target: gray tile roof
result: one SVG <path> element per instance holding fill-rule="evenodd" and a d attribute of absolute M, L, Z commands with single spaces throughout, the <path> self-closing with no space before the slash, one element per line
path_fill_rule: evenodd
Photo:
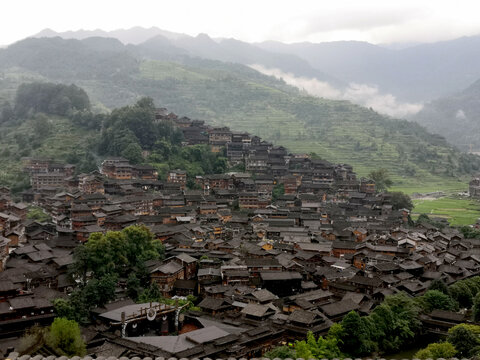
<path fill-rule="evenodd" d="M 195 356 L 188 358 L 184 358 L 180 359 L 173 357 L 166 358 L 164 357 L 139 357 L 137 356 L 129 358 L 124 356 L 120 357 L 118 355 L 114 355 L 115 351 L 110 347 L 104 349 L 103 355 L 96 356 L 96 360 L 201 360 Z M 16 352 L 12 352 L 5 358 L 8 360 L 68 360 L 68 357 L 64 356 L 59 356 L 57 357 L 53 356 L 46 357 L 39 355 L 35 356 L 25 355 L 21 355 Z M 82 357 L 75 356 L 70 359 L 73 360 L 95 360 L 90 356 Z M 245 358 L 228 358 L 227 360 L 248 360 Z M 249 360 L 270 360 L 267 358 L 252 358 Z M 347 358 L 344 360 L 361 360 L 359 359 L 351 359 Z M 444 359 L 447 360 L 458 360 L 456 359 Z M 384 360 L 386 359 L 380 358 L 377 360 Z M 214 359 L 207 358 L 206 359 L 212 360 Z M 295 359 L 298 360 L 304 360 L 302 359 Z M 216 360 L 222 360 L 221 358 Z M 289 360 L 295 360 L 294 358 Z M 432 360 L 431 358 L 426 360 Z"/>

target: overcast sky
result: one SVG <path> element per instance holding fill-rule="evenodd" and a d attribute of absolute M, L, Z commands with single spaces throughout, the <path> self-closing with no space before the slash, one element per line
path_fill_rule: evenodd
<path fill-rule="evenodd" d="M 327 0 L 188 0 L 176 0 L 170 1 L 154 0 L 15 0 L 0 2 L 1 19 L 0 24 L 0 44 L 5 45 L 34 34 L 45 28 L 61 31 L 84 29 L 89 30 L 99 29 L 112 30 L 137 26 L 149 27 L 154 26 L 167 30 L 194 35 L 206 33 L 213 37 L 231 37 L 250 42 L 273 40 L 288 42 L 310 41 L 315 42 L 341 40 L 360 40 L 374 43 L 427 42 L 452 39 L 457 37 L 480 34 L 480 1 L 458 0 L 454 1 L 390 0 Z"/>

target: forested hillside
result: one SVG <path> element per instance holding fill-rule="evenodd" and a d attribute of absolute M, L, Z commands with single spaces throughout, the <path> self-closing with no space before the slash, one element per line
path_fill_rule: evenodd
<path fill-rule="evenodd" d="M 60 36 L 66 39 L 85 39 L 89 37 L 109 37 L 117 39 L 125 44 L 135 44 L 147 52 L 156 52 L 159 47 L 171 54 L 189 56 L 245 64 L 260 64 L 265 67 L 279 69 L 283 72 L 327 82 L 339 89 L 350 83 L 359 83 L 377 87 L 382 94 L 390 93 L 401 100 L 418 103 L 446 96 L 460 91 L 468 86 L 480 76 L 480 36 L 472 36 L 431 43 L 420 44 L 398 48 L 373 44 L 360 41 L 333 41 L 317 43 L 303 42 L 289 44 L 273 41 L 252 44 L 234 39 L 212 39 L 203 33 L 195 37 L 184 34 L 165 31 L 158 28 L 147 28 L 137 27 L 108 32 L 99 30 L 91 31 L 72 31 L 60 33 L 47 29 L 39 33 L 36 37 L 51 37 Z"/>
<path fill-rule="evenodd" d="M 164 106 L 178 114 L 201 119 L 215 125 L 229 125 L 234 131 L 245 130 L 288 147 L 292 152 L 314 152 L 329 161 L 351 163 L 361 175 L 366 175 L 372 169 L 386 167 L 398 182 L 414 179 L 429 181 L 456 177 L 469 174 L 480 169 L 480 163 L 477 157 L 463 154 L 449 145 L 443 138 L 429 133 L 423 128 L 413 123 L 390 119 L 368 109 L 353 105 L 345 101 L 334 101 L 310 97 L 281 81 L 263 75 L 243 65 L 191 58 L 184 55 L 173 56 L 167 52 L 160 51 L 147 57 L 135 46 L 125 46 L 116 40 L 95 38 L 82 41 L 52 38 L 48 39 L 28 39 L 0 51 L 0 87 L 4 100 L 14 101 L 13 89 L 28 78 L 47 79 L 68 84 L 74 83 L 87 91 L 96 110 L 133 104 L 142 96 L 151 96 L 158 106 Z"/>
<path fill-rule="evenodd" d="M 163 178 L 169 169 L 181 168 L 186 170 L 190 179 L 197 175 L 226 172 L 227 162 L 222 153 L 212 153 L 208 146 L 200 145 L 184 148 L 180 145 L 183 138 L 182 132 L 165 122 L 154 122 L 155 105 L 151 99 L 143 98 L 134 104 L 115 109 L 110 114 L 95 114 L 91 111 L 89 98 L 83 90 L 73 85 L 69 86 L 49 83 L 33 83 L 20 86 L 13 105 L 4 106 L 0 114 L 0 185 L 10 185 L 15 193 L 29 186 L 28 178 L 22 171 L 22 158 L 27 157 L 49 158 L 59 161 L 75 164 L 77 173 L 95 171 L 102 159 L 109 156 L 121 156 L 127 158 L 132 164 L 149 164 L 155 166 Z"/>

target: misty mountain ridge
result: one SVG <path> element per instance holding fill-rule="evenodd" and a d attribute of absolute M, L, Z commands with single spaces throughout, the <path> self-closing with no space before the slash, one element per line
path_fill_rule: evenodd
<path fill-rule="evenodd" d="M 340 41 L 320 43 L 300 43 L 286 44 L 276 41 L 268 41 L 252 44 L 234 39 L 212 39 L 206 34 L 200 34 L 195 37 L 167 31 L 154 27 L 148 29 L 136 27 L 131 29 L 122 29 L 108 32 L 101 30 L 87 31 L 83 30 L 58 33 L 51 30 L 44 30 L 34 36 L 57 36 L 82 39 L 90 35 L 114 37 L 124 43 L 137 44 L 143 57 L 162 56 L 176 57 L 187 56 L 251 65 L 260 65 L 256 69 L 263 69 L 264 73 L 283 78 L 292 85 L 297 86 L 315 96 L 335 99 L 348 100 L 394 117 L 409 117 L 422 109 L 422 103 L 460 91 L 468 86 L 480 77 L 480 37 L 476 36 L 429 44 L 421 44 L 396 50 L 384 45 L 376 45 L 359 41 Z"/>
<path fill-rule="evenodd" d="M 51 29 L 47 28 L 32 36 L 36 38 L 47 37 L 54 37 L 59 36 L 66 39 L 70 38 L 73 39 L 82 40 L 91 37 L 103 37 L 116 38 L 124 44 L 132 44 L 136 45 L 146 41 L 156 36 L 161 35 L 169 39 L 176 39 L 184 37 L 189 35 L 163 30 L 157 27 L 144 28 L 144 27 L 137 26 L 129 29 L 119 29 L 111 31 L 107 31 L 99 29 L 93 30 L 85 30 L 81 29 L 76 31 L 57 32 Z"/>
<path fill-rule="evenodd" d="M 426 104 L 422 110 L 411 119 L 414 120 L 424 126 L 431 131 L 435 132 L 443 136 L 453 144 L 464 150 L 478 152 L 480 151 L 480 80 L 478 80 L 467 88 L 462 91 L 447 97 L 441 98 Z"/>
<path fill-rule="evenodd" d="M 246 65 L 266 75 L 275 77 L 311 95 L 321 98 L 350 101 L 395 118 L 405 118 L 417 121 L 424 125 L 431 131 L 441 134 L 454 144 L 465 150 L 480 148 L 480 141 L 475 140 L 480 129 L 476 124 L 476 98 L 463 95 L 463 90 L 480 78 L 480 36 L 465 37 L 453 40 L 395 48 L 358 41 L 340 41 L 316 44 L 307 42 L 290 44 L 273 41 L 251 44 L 234 39 L 212 39 L 206 34 L 200 34 L 195 37 L 166 31 L 156 28 L 137 28 L 107 32 L 101 30 L 58 33 L 47 29 L 36 36 L 55 36 L 84 38 L 92 34 L 96 37 L 83 39 L 85 45 L 98 51 L 123 52 L 127 51 L 137 57 L 167 61 L 184 62 L 191 58 L 209 59 Z M 133 40 L 139 44 L 122 45 Z M 459 104 L 467 98 L 467 104 Z M 114 36 L 107 40 L 106 36 Z"/>
<path fill-rule="evenodd" d="M 298 76 L 305 76 L 328 82 L 337 87 L 344 87 L 345 83 L 313 67 L 306 61 L 294 55 L 273 53 L 248 43 L 233 39 L 213 39 L 207 34 L 201 33 L 194 37 L 188 35 L 166 31 L 155 27 L 147 29 L 139 27 L 128 29 L 122 29 L 108 32 L 101 30 L 85 31 L 85 30 L 62 32 L 55 32 L 49 29 L 44 30 L 33 36 L 37 38 L 46 37 L 60 37 L 66 39 L 73 39 L 84 40 L 90 37 L 107 37 L 117 39 L 124 44 L 137 45 L 144 56 L 161 56 L 158 50 L 170 58 L 184 55 L 247 65 L 260 63 L 264 66 L 271 68 L 276 68 L 293 73 Z"/>

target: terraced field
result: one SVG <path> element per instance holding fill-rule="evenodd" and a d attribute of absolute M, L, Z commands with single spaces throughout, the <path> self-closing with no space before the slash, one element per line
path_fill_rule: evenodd
<path fill-rule="evenodd" d="M 470 225 L 475 223 L 480 217 L 480 203 L 477 201 L 463 198 L 451 197 L 445 197 L 440 199 L 430 200 L 413 200 L 415 207 L 412 213 L 412 217 L 415 218 L 424 213 L 430 216 L 447 219 L 451 225 L 456 226 Z"/>

